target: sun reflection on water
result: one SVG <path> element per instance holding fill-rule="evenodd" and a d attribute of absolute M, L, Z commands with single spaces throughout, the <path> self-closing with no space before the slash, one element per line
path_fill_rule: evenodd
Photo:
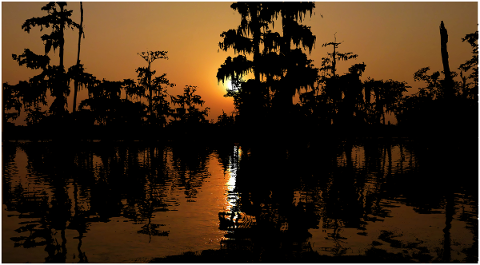
<path fill-rule="evenodd" d="M 228 179 L 224 186 L 226 186 L 225 193 L 225 206 L 224 211 L 219 213 L 220 225 L 220 230 L 227 230 L 230 234 L 234 228 L 235 229 L 237 227 L 242 216 L 242 214 L 239 209 L 239 204 L 240 196 L 236 188 L 237 175 L 239 168 L 239 162 L 241 158 L 242 151 L 240 146 L 235 145 L 233 150 L 233 154 L 229 158 L 229 162 L 226 176 Z"/>
<path fill-rule="evenodd" d="M 228 172 L 228 180 L 226 184 L 225 184 L 227 188 L 226 193 L 226 211 L 229 212 L 237 210 L 236 208 L 239 197 L 238 193 L 235 191 L 235 187 L 237 175 L 237 172 L 239 168 L 239 164 L 241 157 L 242 152 L 240 146 L 234 146 L 233 155 L 229 157 L 229 164 L 227 172 Z"/>

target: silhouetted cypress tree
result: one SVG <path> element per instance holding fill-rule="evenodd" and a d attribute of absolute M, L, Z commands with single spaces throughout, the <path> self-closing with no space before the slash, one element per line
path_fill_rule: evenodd
<path fill-rule="evenodd" d="M 271 88 L 274 93 L 272 105 L 281 111 L 282 116 L 287 114 L 292 111 L 293 101 L 293 95 L 302 88 L 312 88 L 317 78 L 318 69 L 313 67 L 312 62 L 300 48 L 311 51 L 315 43 L 316 38 L 311 32 L 310 27 L 300 24 L 308 13 L 312 14 L 315 4 L 310 2 L 286 2 L 284 3 L 269 3 L 271 9 L 275 10 L 281 17 L 282 21 L 282 37 L 275 35 L 273 40 L 269 40 L 265 45 L 268 45 L 270 50 L 276 50 L 279 48 L 279 54 L 269 54 L 265 59 L 266 68 L 265 73 L 272 75 L 271 80 L 281 80 L 278 82 L 273 82 Z M 269 63 L 269 59 L 276 55 L 280 58 L 276 60 L 280 63 L 275 70 L 275 66 Z M 295 46 L 294 50 L 291 46 L 292 42 Z M 266 38 L 272 35 L 270 33 Z"/>
<path fill-rule="evenodd" d="M 173 104 L 179 106 L 173 113 L 173 117 L 177 120 L 184 124 L 189 125 L 193 125 L 206 122 L 206 118 L 208 114 L 209 109 L 207 106 L 204 110 L 200 110 L 200 108 L 206 101 L 202 100 L 200 95 L 195 94 L 196 90 L 196 86 L 188 85 L 184 87 L 184 93 L 176 96 L 171 96 L 171 100 Z"/>
<path fill-rule="evenodd" d="M 149 105 L 148 110 L 149 114 L 148 118 L 149 124 L 156 124 L 160 117 L 162 126 L 166 123 L 166 119 L 159 116 L 165 116 L 168 112 L 168 103 L 166 106 L 166 92 L 162 86 L 164 85 L 172 87 L 176 85 L 171 83 L 166 78 L 166 74 L 154 78 L 152 83 L 152 77 L 156 72 L 155 70 L 151 71 L 151 63 L 158 59 L 168 59 L 167 55 L 167 51 L 148 51 L 139 53 L 140 56 L 148 63 L 148 67 L 140 67 L 135 70 L 138 74 L 138 81 L 139 85 L 145 87 L 145 92 L 149 91 L 148 92 L 148 97 Z M 155 98 L 153 95 L 155 91 Z"/>
<path fill-rule="evenodd" d="M 352 78 L 354 78 L 352 74 L 341 78 L 337 73 L 337 69 L 338 61 L 346 61 L 357 58 L 359 56 L 350 52 L 342 53 L 338 51 L 338 48 L 341 43 L 336 41 L 336 36 L 334 36 L 334 42 L 329 42 L 322 45 L 324 47 L 333 46 L 333 53 L 327 53 L 327 57 L 322 58 L 322 62 L 320 72 L 319 84 L 322 90 L 320 98 L 323 100 L 325 107 L 327 113 L 319 113 L 319 115 L 329 115 L 328 120 L 330 120 L 329 124 L 334 123 L 339 121 L 339 116 L 340 108 L 341 108 L 347 105 L 343 104 L 344 99 L 344 95 L 349 85 L 348 83 L 354 82 L 358 84 L 358 80 L 353 81 Z M 357 87 L 357 93 L 360 88 Z"/>
<path fill-rule="evenodd" d="M 63 114 L 68 111 L 64 108 L 67 103 L 66 98 L 70 91 L 68 87 L 66 74 L 64 66 L 64 30 L 67 26 L 72 29 L 80 27 L 79 25 L 71 20 L 72 10 L 66 10 L 65 8 L 67 4 L 66 2 L 50 2 L 41 9 L 49 13 L 43 17 L 36 17 L 26 20 L 22 26 L 25 31 L 30 32 L 32 27 L 40 26 L 42 31 L 44 27 L 47 28 L 51 27 L 53 31 L 49 34 L 45 34 L 41 37 L 44 42 L 45 48 L 45 57 L 49 53 L 52 47 L 54 50 L 59 47 L 59 66 L 55 67 L 48 67 L 48 73 L 44 73 L 45 77 L 49 76 L 46 83 L 48 86 L 42 89 L 50 88 L 52 94 L 55 98 L 50 107 L 50 112 L 53 114 Z M 25 59 L 32 62 L 35 60 L 30 58 L 35 54 L 26 49 L 24 53 L 21 56 L 13 55 L 14 60 L 17 60 L 21 64 L 21 60 Z M 46 65 L 41 64 L 46 68 L 48 61 Z M 32 68 L 28 64 L 27 67 Z M 39 68 L 38 66 L 33 68 Z"/>
<path fill-rule="evenodd" d="M 400 101 L 403 95 L 403 92 L 407 92 L 407 88 L 411 88 L 404 82 L 395 81 L 390 79 L 386 81 L 373 79 L 369 79 L 364 82 L 365 100 L 366 108 L 370 102 L 370 96 L 373 91 L 375 102 L 371 104 L 375 105 L 374 106 L 373 111 L 369 111 L 368 114 L 369 115 L 368 120 L 370 120 L 374 123 L 380 123 L 380 120 L 383 116 L 383 124 L 385 124 L 385 114 L 391 112 L 396 114 L 399 106 Z"/>
<path fill-rule="evenodd" d="M 237 53 L 243 53 L 234 58 L 228 57 L 218 70 L 217 75 L 217 80 L 223 82 L 229 79 L 236 80 L 252 71 L 255 78 L 241 83 L 240 88 L 236 91 L 228 91 L 227 96 L 233 96 L 235 105 L 239 112 L 239 116 L 249 123 L 254 124 L 265 118 L 265 110 L 269 105 L 269 93 L 261 77 L 262 72 L 261 57 L 262 53 L 261 48 L 261 43 L 269 27 L 269 25 L 274 15 L 274 11 L 268 8 L 268 3 L 250 2 L 239 2 L 231 5 L 231 8 L 237 11 L 241 16 L 241 23 L 237 29 L 231 29 L 219 35 L 224 39 L 219 44 L 220 49 L 226 51 L 231 48 Z M 252 54 L 254 59 L 247 59 L 246 54 Z"/>
<path fill-rule="evenodd" d="M 28 90 L 29 85 L 27 81 L 22 81 L 15 85 L 10 85 L 7 83 L 3 83 L 2 104 L 3 105 L 2 109 L 3 125 L 5 126 L 10 119 L 15 120 L 20 114 L 21 109 L 22 105 L 20 101 L 21 90 L 24 90 L 26 86 Z M 9 112 L 12 108 L 16 112 Z"/>
<path fill-rule="evenodd" d="M 316 39 L 311 33 L 310 28 L 297 23 L 304 18 L 307 12 L 311 13 L 314 7 L 314 3 L 265 3 L 243 2 L 232 4 L 232 8 L 240 13 L 242 19 L 239 27 L 222 33 L 223 41 L 219 43 L 219 47 L 226 51 L 232 47 L 234 51 L 242 54 L 234 58 L 228 57 L 218 70 L 217 76 L 218 80 L 223 82 L 228 79 L 236 80 L 252 71 L 255 78 L 241 83 L 239 91 L 229 91 L 226 96 L 233 96 L 235 104 L 241 116 L 246 116 L 249 120 L 266 117 L 266 110 L 272 105 L 271 96 L 275 98 L 279 108 L 292 106 L 292 98 L 296 91 L 302 87 L 312 86 L 316 78 L 316 71 L 311 65 L 311 60 L 307 59 L 305 54 L 298 48 L 300 45 L 305 49 L 311 50 Z M 270 30 L 270 26 L 279 15 L 282 19 L 282 30 L 283 36 Z M 254 59 L 250 60 L 245 56 L 252 53 Z M 291 41 L 297 46 L 295 50 L 291 49 Z M 263 43 L 263 47 L 259 44 Z"/>
<path fill-rule="evenodd" d="M 333 46 L 333 52 L 331 53 L 327 53 L 329 57 L 326 57 L 322 58 L 322 67 L 319 69 L 325 74 L 321 75 L 325 78 L 326 77 L 334 77 L 339 76 L 336 74 L 337 64 L 337 60 L 345 61 L 357 58 L 359 56 L 358 55 L 351 52 L 342 53 L 337 50 L 339 46 L 342 42 L 337 42 L 336 39 L 336 34 L 335 32 L 334 38 L 334 42 L 330 42 L 322 44 L 322 48 L 323 47 Z M 328 70 L 330 70 L 331 74 L 331 75 L 328 74 Z"/>

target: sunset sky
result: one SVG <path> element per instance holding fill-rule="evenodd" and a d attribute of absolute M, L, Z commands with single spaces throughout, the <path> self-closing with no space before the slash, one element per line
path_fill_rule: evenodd
<path fill-rule="evenodd" d="M 232 98 L 224 98 L 225 88 L 216 78 L 217 70 L 228 56 L 234 56 L 233 52 L 219 51 L 220 33 L 238 27 L 241 17 L 237 12 L 230 8 L 231 2 L 141 2 L 87 2 L 83 2 L 85 39 L 82 39 L 81 60 L 87 71 L 101 80 L 119 81 L 127 78 L 136 79 L 136 68 L 147 64 L 137 53 L 148 50 L 161 50 L 168 51 L 169 60 L 156 60 L 151 67 L 159 73 L 167 73 L 167 78 L 177 86 L 168 90 L 169 95 L 181 94 L 185 85 L 197 86 L 197 92 L 211 109 L 209 119 L 216 119 L 224 111 L 228 113 L 234 110 Z M 339 73 L 344 73 L 352 64 L 364 62 L 367 66 L 362 78 L 389 79 L 406 82 L 412 87 L 411 92 L 424 85 L 413 80 L 413 74 L 422 67 L 430 66 L 433 71 L 442 71 L 439 24 L 443 20 L 449 35 L 448 49 L 450 60 L 450 68 L 454 70 L 471 57 L 470 45 L 461 41 L 462 37 L 477 30 L 477 2 L 395 2 L 391 3 L 379 2 L 317 2 L 313 15 L 304 19 L 303 24 L 309 26 L 316 37 L 316 44 L 309 57 L 317 68 L 331 48 L 322 47 L 323 43 L 332 41 L 336 32 L 337 41 L 341 41 L 339 52 L 352 52 L 359 55 L 357 59 L 339 65 Z M 46 29 L 33 28 L 29 34 L 20 27 L 28 18 L 44 16 L 46 12 L 40 9 L 46 2 L 2 2 L 2 83 L 16 84 L 21 80 L 26 80 L 40 72 L 18 65 L 12 58 L 11 54 L 22 54 L 25 47 L 43 55 L 44 49 L 40 36 L 51 31 Z M 66 34 L 65 66 L 70 68 L 76 61 L 78 32 L 68 30 Z M 68 2 L 67 8 L 73 10 L 73 21 L 80 22 L 80 2 Z M 58 64 L 58 49 L 55 54 L 51 53 L 52 63 Z M 68 110 L 72 111 L 73 93 L 70 94 Z M 86 90 L 81 90 L 80 101 L 88 96 Z M 274 31 L 280 31 L 280 23 L 275 23 Z M 24 115 L 16 120 L 23 123 Z"/>

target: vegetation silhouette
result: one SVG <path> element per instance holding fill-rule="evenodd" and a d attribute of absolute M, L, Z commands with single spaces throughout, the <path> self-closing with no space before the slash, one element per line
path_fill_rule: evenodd
<path fill-rule="evenodd" d="M 68 262 L 66 230 L 76 230 L 78 262 L 88 261 L 81 242 L 93 222 L 109 222 L 116 217 L 123 217 L 137 225 L 136 234 L 152 236 L 169 236 L 170 231 L 161 229 L 166 224 L 155 222 L 155 213 L 174 210 L 179 201 L 168 197 L 168 191 L 181 189 L 189 202 L 194 202 L 207 178 L 210 155 L 215 151 L 225 174 L 235 174 L 235 183 L 227 193 L 231 208 L 218 212 L 218 228 L 226 233 L 219 249 L 153 261 L 221 261 L 240 257 L 242 262 L 353 262 L 452 262 L 452 223 L 459 210 L 456 206 L 460 198 L 470 205 L 477 205 L 478 185 L 478 32 L 466 34 L 462 41 L 471 45 L 473 57 L 459 66 L 460 74 L 450 70 L 447 50 L 448 34 L 444 22 L 440 24 L 440 48 L 444 70 L 431 73 L 428 65 L 414 73 L 414 81 L 426 83 L 416 94 L 406 95 L 410 86 L 404 81 L 363 78 L 366 63 L 352 63 L 346 73 L 339 73 L 338 65 L 356 60 L 360 55 L 341 51 L 336 34 L 333 41 L 322 45 L 334 49 L 322 59 L 320 68 L 316 68 L 305 53 L 313 49 L 316 39 L 309 26 L 301 24 L 307 14 L 312 15 L 316 3 L 238 2 L 230 6 L 241 15 L 240 25 L 221 34 L 220 50 L 238 52 L 235 58 L 228 57 L 218 70 L 216 80 L 233 84 L 224 96 L 233 97 L 236 111 L 230 115 L 224 112 L 215 120 L 209 121 L 209 107 L 193 85 L 186 85 L 176 96 L 165 73 L 156 76 L 151 64 L 158 59 L 168 59 L 166 51 L 149 51 L 138 53 L 148 64 L 136 69 L 137 79 L 110 80 L 100 79 L 86 72 L 80 60 L 80 48 L 83 31 L 83 4 L 80 2 L 80 25 L 71 20 L 72 11 L 66 9 L 66 3 L 50 2 L 41 9 L 49 15 L 26 20 L 22 27 L 27 32 L 36 26 L 52 28 L 52 33 L 43 35 L 45 54 L 39 55 L 26 48 L 21 55 L 11 55 L 20 65 L 41 70 L 40 74 L 15 85 L 3 83 L 3 199 L 7 211 L 16 211 L 34 221 L 22 222 L 16 232 L 21 235 L 10 238 L 15 247 L 45 247 L 46 262 Z M 420 214 L 433 214 L 444 208 L 443 250 L 440 256 L 430 252 L 418 241 L 402 242 L 395 231 L 382 230 L 363 256 L 346 257 L 346 229 L 354 229 L 359 237 L 368 235 L 367 223 L 388 219 L 394 206 L 390 200 L 400 200 Z M 16 150 L 26 153 L 28 161 L 27 172 L 46 187 L 42 193 L 13 180 Z M 76 64 L 64 70 L 64 32 L 66 28 L 80 30 Z M 464 250 L 467 262 L 478 262 L 477 210 L 460 214 L 475 238 L 472 247 Z M 314 251 L 310 241 L 311 229 L 325 229 L 328 257 Z M 74 83 L 74 105 L 70 114 L 66 104 L 72 79 Z M 59 66 L 50 65 L 50 49 L 59 49 Z M 380 249 L 380 245 L 405 249 L 409 254 L 396 254 Z M 77 91 L 83 87 L 88 90 L 88 97 L 77 104 Z M 27 126 L 15 126 L 13 122 L 24 111 Z M 17 139 L 50 140 L 36 143 L 10 143 Z M 396 125 L 386 121 L 389 114 L 397 119 Z M 399 163 L 393 159 L 394 148 L 400 155 Z M 274 25 L 279 19 L 282 25 L 276 32 Z M 356 156 L 363 156 L 363 167 Z M 50 95 L 54 99 L 48 107 Z"/>
<path fill-rule="evenodd" d="M 218 44 L 222 50 L 232 49 L 241 54 L 234 58 L 228 57 L 218 70 L 217 79 L 221 81 L 234 80 L 236 89 L 227 92 L 227 96 L 233 97 L 238 116 L 240 128 L 245 127 L 243 134 L 249 134 L 252 129 L 265 130 L 270 128 L 273 132 L 280 124 L 285 124 L 285 120 L 291 121 L 293 113 L 293 103 L 292 98 L 299 89 L 313 86 L 317 76 L 316 70 L 299 47 L 311 50 L 315 42 L 315 38 L 310 31 L 310 27 L 299 24 L 307 13 L 311 14 L 315 4 L 311 3 L 248 3 L 238 2 L 230 6 L 242 16 L 242 21 L 238 29 L 232 29 L 222 33 L 223 41 Z M 282 17 L 282 36 L 278 33 L 271 30 L 277 17 Z M 246 81 L 241 80 L 248 72 L 253 72 L 254 78 Z M 253 54 L 253 61 L 246 58 L 246 54 Z M 291 50 L 291 41 L 298 48 Z"/>
<path fill-rule="evenodd" d="M 29 33 L 32 27 L 40 26 L 42 31 L 43 27 L 47 28 L 51 27 L 53 31 L 49 34 L 44 34 L 41 38 L 45 46 L 45 55 L 36 55 L 27 48 L 22 55 L 12 55 L 14 60 L 18 61 L 19 65 L 26 64 L 28 68 L 37 69 L 42 67 L 43 71 L 38 79 L 34 88 L 43 90 L 50 89 L 51 95 L 55 98 L 50 107 L 50 112 L 61 117 L 65 114 L 66 98 L 70 92 L 67 85 L 67 73 L 64 66 L 64 31 L 66 27 L 72 29 L 81 27 L 71 19 L 72 10 L 65 10 L 67 3 L 63 2 L 51 2 L 41 8 L 49 14 L 43 17 L 36 17 L 26 20 L 22 26 L 22 29 Z M 53 49 L 59 48 L 59 66 L 49 66 L 48 54 L 53 46 Z M 48 80 L 44 79 L 48 76 Z"/>
<path fill-rule="evenodd" d="M 224 96 L 233 97 L 236 111 L 229 116 L 224 113 L 215 120 L 208 117 L 209 108 L 200 109 L 205 103 L 196 92 L 197 86 L 186 85 L 183 92 L 173 96 L 171 90 L 175 85 L 168 80 L 165 73 L 156 77 L 151 64 L 158 59 L 168 59 L 166 51 L 147 51 L 138 54 L 147 62 L 147 67 L 137 67 L 137 80 L 127 79 L 120 81 L 100 80 L 88 73 L 80 62 L 81 37 L 86 37 L 83 28 L 83 4 L 80 3 L 80 25 L 70 19 L 72 11 L 66 9 L 66 3 L 51 2 L 41 9 L 49 13 L 43 17 L 27 19 L 21 27 L 28 32 L 35 26 L 52 27 L 52 33 L 43 35 L 46 55 L 38 55 L 26 48 L 22 55 L 13 55 L 13 59 L 29 68 L 43 70 L 40 74 L 15 85 L 3 83 L 3 139 L 39 139 L 89 140 L 94 139 L 167 141 L 174 138 L 178 140 L 230 141 L 295 141 L 305 135 L 307 140 L 322 135 L 327 138 L 401 136 L 421 138 L 432 134 L 439 139 L 450 140 L 456 137 L 446 128 L 455 127 L 462 131 L 462 141 L 476 136 L 477 130 L 478 54 L 478 32 L 466 35 L 462 40 L 471 44 L 473 57 L 458 67 L 460 76 L 449 68 L 447 47 L 448 37 L 446 26 L 441 21 L 440 30 L 444 79 L 439 72 L 429 73 L 430 67 L 423 67 L 414 74 L 415 81 L 425 82 L 426 86 L 413 95 L 405 95 L 410 86 L 404 81 L 374 79 L 370 77 L 362 81 L 362 75 L 366 68 L 366 63 L 353 63 L 343 75 L 338 72 L 339 63 L 358 59 L 358 54 L 340 51 L 341 43 L 334 34 L 334 41 L 322 44 L 333 49 L 322 59 L 320 68 L 316 68 L 304 52 L 312 50 L 316 40 L 309 27 L 301 24 L 305 16 L 313 12 L 315 3 L 235 3 L 230 6 L 240 14 L 241 22 L 238 28 L 222 32 L 219 47 L 225 51 L 233 49 L 238 55 L 234 58 L 228 57 L 217 71 L 217 81 L 232 82 L 233 88 Z M 79 29 L 77 62 L 66 71 L 63 62 L 64 28 Z M 74 81 L 74 105 L 70 114 L 66 108 L 66 98 L 70 92 L 68 79 Z M 59 47 L 60 65 L 50 66 L 49 51 Z M 81 86 L 88 89 L 88 98 L 79 103 L 77 112 L 76 95 Z M 25 112 L 27 126 L 15 126 L 12 122 Z M 387 115 L 393 116 L 398 122 L 394 125 L 387 121 Z M 48 100 L 47 90 L 54 99 L 46 111 Z M 258 131 L 271 136 L 264 139 L 258 136 Z M 276 31 L 274 23 L 281 19 L 280 28 Z M 70 130 L 72 134 L 64 134 L 58 128 Z M 248 73 L 253 73 L 253 79 L 247 79 Z M 294 103 L 295 95 L 300 99 Z"/>
<path fill-rule="evenodd" d="M 174 106 L 179 106 L 172 111 L 172 116 L 174 119 L 171 123 L 172 128 L 176 133 L 174 138 L 179 139 L 195 139 L 201 141 L 206 135 L 202 133 L 208 125 L 208 120 L 207 120 L 209 108 L 207 107 L 202 110 L 200 109 L 205 103 L 205 101 L 201 99 L 201 96 L 196 94 L 196 86 L 190 86 L 188 85 L 184 87 L 184 93 L 176 96 L 171 96 L 171 101 Z"/>

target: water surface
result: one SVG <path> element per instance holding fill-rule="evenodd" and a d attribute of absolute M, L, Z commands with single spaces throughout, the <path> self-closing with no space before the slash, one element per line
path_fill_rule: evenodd
<path fill-rule="evenodd" d="M 279 250 L 294 256 L 309 252 L 330 256 L 393 254 L 422 262 L 477 261 L 477 191 L 476 168 L 471 165 L 460 165 L 463 155 L 450 156 L 439 153 L 434 155 L 404 139 L 393 141 L 365 141 L 361 143 L 342 142 L 298 147 L 229 144 L 214 146 L 189 145 L 185 146 L 118 142 L 114 143 L 90 142 L 78 144 L 30 143 L 4 143 L 3 148 L 3 183 L 2 250 L 3 262 L 136 262 L 144 262 L 155 258 L 210 249 L 240 249 L 257 253 Z"/>

